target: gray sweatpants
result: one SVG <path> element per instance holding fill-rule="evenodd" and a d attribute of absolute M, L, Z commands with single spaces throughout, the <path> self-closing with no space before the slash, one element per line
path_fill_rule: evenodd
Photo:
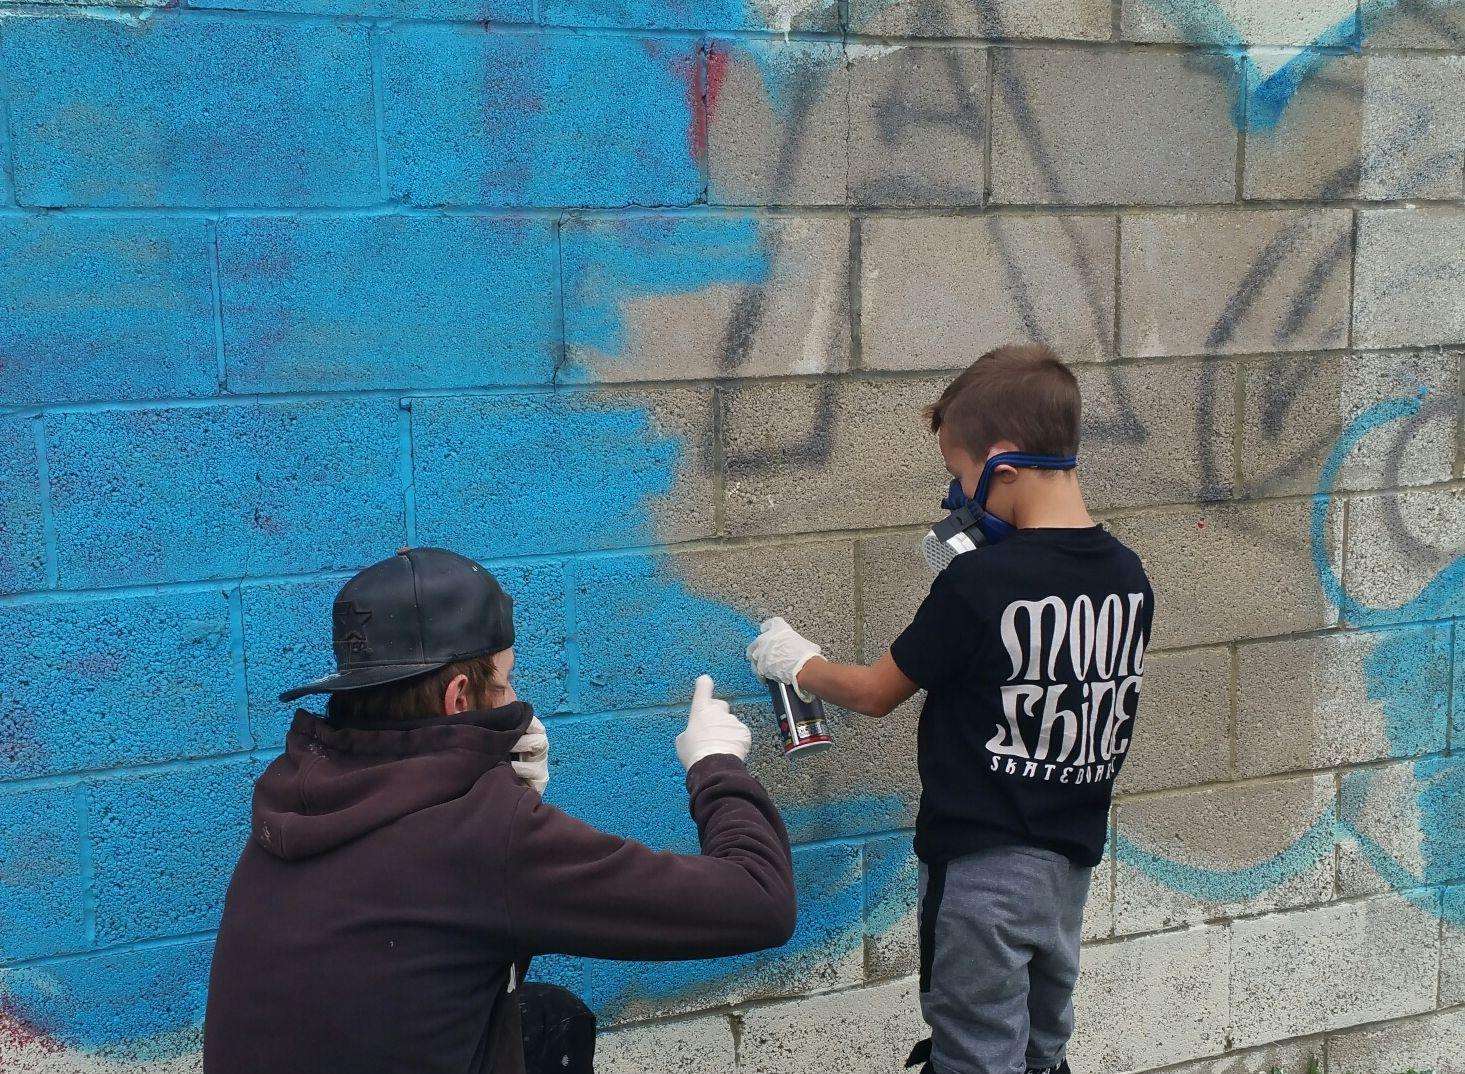
<path fill-rule="evenodd" d="M 936 1074 L 1020 1074 L 1061 1064 L 1073 1026 L 1072 996 L 1078 973 L 1083 910 L 1092 872 L 1056 853 L 1036 848 L 1006 847 L 973 853 L 941 865 L 920 868 L 921 1006 L 932 1033 L 932 1066 Z"/>

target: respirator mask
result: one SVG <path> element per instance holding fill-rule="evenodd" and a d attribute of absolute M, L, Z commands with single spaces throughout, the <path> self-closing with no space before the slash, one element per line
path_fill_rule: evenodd
<path fill-rule="evenodd" d="M 938 574 L 961 554 L 984 544 L 995 544 L 1017 532 L 1016 527 L 985 510 L 991 476 L 998 466 L 1054 470 L 1073 470 L 1076 465 L 1076 457 L 1039 455 L 1017 452 L 996 454 L 987 460 L 973 497 L 967 498 L 958 480 L 953 480 L 941 507 L 951 513 L 932 527 L 922 540 L 922 549 L 926 564 L 933 574 Z"/>

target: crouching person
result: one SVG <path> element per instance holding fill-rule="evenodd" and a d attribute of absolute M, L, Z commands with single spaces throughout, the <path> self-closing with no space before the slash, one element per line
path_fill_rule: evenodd
<path fill-rule="evenodd" d="M 750 736 L 704 675 L 696 684 L 687 729 L 675 739 L 701 840 L 701 855 L 664 854 L 593 828 L 540 799 L 548 774 L 546 729 L 513 691 L 513 603 L 485 568 L 451 551 L 408 549 L 359 573 L 342 587 L 332 611 L 337 674 L 281 695 L 330 694 L 325 717 L 298 711 L 283 754 L 260 776 L 253 795 L 252 832 L 230 884 L 214 954 L 204 1036 L 205 1074 L 526 1074 L 539 1067 L 574 1074 L 592 1069 L 594 1018 L 568 993 L 520 982 L 531 957 L 551 953 L 618 959 L 695 959 L 781 946 L 795 927 L 795 900 L 787 832 L 766 792 L 743 764 Z"/>

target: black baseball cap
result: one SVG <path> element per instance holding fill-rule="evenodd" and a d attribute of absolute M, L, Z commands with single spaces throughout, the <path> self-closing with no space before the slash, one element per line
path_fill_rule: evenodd
<path fill-rule="evenodd" d="M 454 662 L 501 652 L 514 645 L 513 602 L 488 570 L 465 556 L 440 548 L 404 548 L 392 557 L 368 567 L 347 581 L 336 596 L 333 608 L 333 646 L 339 671 L 281 694 L 280 701 L 290 701 L 309 694 L 343 692 L 397 682 L 440 669 Z"/>

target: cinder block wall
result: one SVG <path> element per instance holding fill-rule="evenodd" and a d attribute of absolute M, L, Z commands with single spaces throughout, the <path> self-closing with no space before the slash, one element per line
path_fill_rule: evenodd
<path fill-rule="evenodd" d="M 1230 0 L 217 0 L 141 3 L 4 5 L 0 19 L 0 991 L 0 1067 L 29 1072 L 192 1070 L 221 892 L 245 834 L 249 780 L 277 753 L 288 718 L 277 690 L 327 666 L 325 609 L 343 577 L 404 544 L 444 544 L 491 562 L 520 602 L 520 689 L 550 719 L 555 801 L 591 821 L 668 848 L 695 846 L 672 744 L 695 673 L 710 670 L 758 729 L 757 759 L 795 835 L 803 919 L 780 954 L 682 966 L 541 961 L 537 973 L 583 992 L 603 1015 L 602 1070 L 633 1074 L 892 1070 L 920 1029 L 913 1003 L 913 705 L 885 722 L 841 718 L 836 753 L 789 769 L 740 654 L 759 616 L 782 612 L 840 657 L 875 658 L 904 624 L 927 585 L 913 542 L 937 511 L 945 480 L 918 415 L 952 371 L 1000 341 L 1039 338 L 1074 362 L 1087 397 L 1084 473 L 1095 508 L 1148 558 L 1160 603 L 1145 704 L 1090 908 L 1074 1057 L 1078 1071 L 1465 1071 L 1465 771 L 1450 744 L 1465 728 L 1465 446 L 1460 403 L 1465 334 L 1465 3 Z"/>

